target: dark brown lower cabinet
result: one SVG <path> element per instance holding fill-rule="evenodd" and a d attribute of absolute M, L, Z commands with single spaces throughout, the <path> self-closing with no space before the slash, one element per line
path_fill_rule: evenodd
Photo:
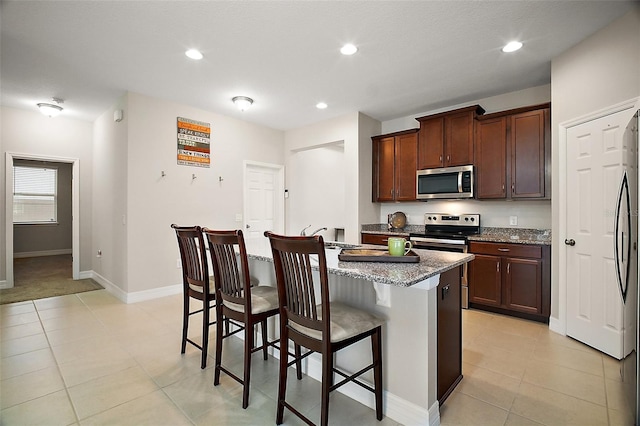
<path fill-rule="evenodd" d="M 477 308 L 530 319 L 543 322 L 548 322 L 550 313 L 550 247 L 541 245 L 509 244 L 471 241 L 469 252 L 475 254 L 475 258 L 469 265 L 469 289 L 470 307 Z"/>
<path fill-rule="evenodd" d="M 461 266 L 440 274 L 440 280 L 437 290 L 437 303 L 437 399 L 441 405 L 455 388 L 462 378 L 462 329 L 461 306 Z"/>

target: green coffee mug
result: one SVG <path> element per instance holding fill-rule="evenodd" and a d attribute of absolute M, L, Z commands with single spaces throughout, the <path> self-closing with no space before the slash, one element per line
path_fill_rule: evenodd
<path fill-rule="evenodd" d="M 412 247 L 412 243 L 404 238 L 394 237 L 389 237 L 388 240 L 388 250 L 391 256 L 404 256 L 409 252 Z"/>

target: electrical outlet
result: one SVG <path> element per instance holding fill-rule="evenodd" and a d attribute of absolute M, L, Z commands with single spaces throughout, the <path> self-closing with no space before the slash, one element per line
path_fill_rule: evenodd
<path fill-rule="evenodd" d="M 102 252 L 99 248 L 97 251 L 97 253 L 96 257 L 99 258 L 102 256 Z"/>
<path fill-rule="evenodd" d="M 177 259 L 177 263 L 176 265 L 177 269 L 181 269 L 182 265 L 181 264 L 181 259 L 179 258 Z"/>
<path fill-rule="evenodd" d="M 517 226 L 518 222 L 518 217 L 516 216 L 510 216 L 510 225 L 513 226 Z"/>

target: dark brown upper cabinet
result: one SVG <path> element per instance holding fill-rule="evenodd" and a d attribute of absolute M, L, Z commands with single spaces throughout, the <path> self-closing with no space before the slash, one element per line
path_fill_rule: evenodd
<path fill-rule="evenodd" d="M 398 201 L 416 201 L 417 144 L 418 140 L 418 129 L 409 130 L 372 137 L 373 149 L 373 166 L 372 199 L 375 202 Z"/>
<path fill-rule="evenodd" d="M 549 198 L 550 194 L 550 103 L 489 114 L 477 118 L 475 145 L 475 167 L 476 193 L 478 199 L 532 199 Z"/>
<path fill-rule="evenodd" d="M 467 107 L 432 115 L 416 118 L 420 123 L 420 128 L 418 142 L 418 169 L 424 169 L 466 165 L 472 164 L 474 159 L 474 139 L 476 118 L 484 113 L 484 109 L 478 105 Z"/>

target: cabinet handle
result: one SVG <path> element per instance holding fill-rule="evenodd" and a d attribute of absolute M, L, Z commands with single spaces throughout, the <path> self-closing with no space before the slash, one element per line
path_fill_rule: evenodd
<path fill-rule="evenodd" d="M 508 263 L 507 266 L 507 274 L 510 274 L 510 263 Z"/>
<path fill-rule="evenodd" d="M 495 265 L 497 265 L 497 271 L 499 274 L 500 270 L 500 263 L 499 262 Z"/>
<path fill-rule="evenodd" d="M 444 300 L 446 296 L 447 296 L 450 290 L 450 285 L 445 285 L 441 290 L 441 296 L 442 300 Z"/>
<path fill-rule="evenodd" d="M 394 191 L 392 188 L 390 192 L 391 197 L 393 197 L 394 193 Z"/>
<path fill-rule="evenodd" d="M 507 248 L 498 248 L 498 251 L 503 252 L 508 252 L 511 250 Z"/>
<path fill-rule="evenodd" d="M 443 157 L 441 154 L 439 157 L 439 160 L 442 164 L 443 158 Z"/>
<path fill-rule="evenodd" d="M 505 189 L 505 185 L 503 183 L 502 185 L 502 191 L 506 190 Z"/>
<path fill-rule="evenodd" d="M 515 192 L 515 184 L 513 183 L 512 182 L 511 189 L 512 194 L 516 193 Z"/>
<path fill-rule="evenodd" d="M 447 162 L 450 162 L 450 155 L 447 155 Z"/>

